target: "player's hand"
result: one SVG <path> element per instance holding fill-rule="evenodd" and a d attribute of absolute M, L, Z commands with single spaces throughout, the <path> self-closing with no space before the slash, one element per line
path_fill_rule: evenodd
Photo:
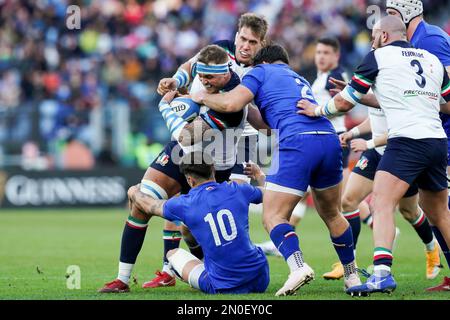
<path fill-rule="evenodd" d="M 173 78 L 164 78 L 162 79 L 161 79 L 158 85 L 157 91 L 159 95 L 164 95 L 170 91 L 178 89 L 176 87 L 176 80 Z"/>
<path fill-rule="evenodd" d="M 315 113 L 316 108 L 320 107 L 316 105 L 307 100 L 303 99 L 297 103 L 297 108 L 301 109 L 298 112 L 297 110 L 297 114 L 302 114 L 311 117 L 317 117 L 317 115 Z"/>
<path fill-rule="evenodd" d="M 342 91 L 347 85 L 347 83 L 345 81 L 336 79 L 332 77 L 330 77 L 329 80 L 330 83 L 334 85 L 336 90 L 340 90 L 338 92 Z"/>
<path fill-rule="evenodd" d="M 265 175 L 261 169 L 258 165 L 252 162 L 247 162 L 248 163 L 245 163 L 244 169 L 243 171 L 245 175 L 254 180 L 258 180 Z"/>
<path fill-rule="evenodd" d="M 175 90 L 167 92 L 163 97 L 162 100 L 168 103 L 169 104 L 171 103 L 173 99 L 177 96 L 178 92 Z"/>
<path fill-rule="evenodd" d="M 128 198 L 129 209 L 133 208 L 132 207 L 134 197 L 135 193 L 139 191 L 140 189 L 140 184 L 136 184 L 138 185 L 131 186 L 128 190 L 127 194 Z"/>
<path fill-rule="evenodd" d="M 355 152 L 365 151 L 368 149 L 367 146 L 367 141 L 363 139 L 355 139 L 351 141 L 351 150 Z"/>
<path fill-rule="evenodd" d="M 205 97 L 205 94 L 207 94 L 207 91 L 202 89 L 192 94 L 191 95 L 191 99 L 195 102 L 199 104 L 203 104 L 203 101 Z"/>
<path fill-rule="evenodd" d="M 348 140 L 349 142 L 352 138 L 352 133 L 348 132 L 344 132 L 339 135 L 339 139 L 340 141 L 341 147 L 348 147 Z"/>

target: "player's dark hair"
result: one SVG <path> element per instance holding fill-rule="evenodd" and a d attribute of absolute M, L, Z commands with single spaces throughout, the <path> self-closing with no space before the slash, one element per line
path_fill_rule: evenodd
<path fill-rule="evenodd" d="M 253 61 L 254 66 L 255 65 L 260 64 L 264 62 L 268 63 L 272 63 L 277 61 L 281 61 L 287 64 L 289 64 L 289 56 L 286 50 L 280 45 L 276 44 L 272 44 L 267 46 L 260 49 L 257 53 Z"/>
<path fill-rule="evenodd" d="M 259 37 L 262 42 L 265 39 L 268 28 L 268 23 L 265 17 L 258 15 L 254 13 L 246 13 L 242 15 L 241 14 L 238 25 L 238 29 L 239 31 L 244 27 L 246 27 L 250 29 L 255 35 Z"/>
<path fill-rule="evenodd" d="M 195 151 L 187 154 L 183 156 L 179 167 L 182 174 L 187 175 L 193 176 L 194 178 L 207 179 L 211 179 L 214 174 L 214 163 L 212 158 L 207 154 L 200 151 Z"/>
<path fill-rule="evenodd" d="M 317 42 L 318 45 L 319 43 L 327 46 L 331 46 L 334 50 L 336 52 L 340 52 L 340 44 L 337 38 L 331 37 L 322 37 L 324 38 L 320 38 Z"/>
<path fill-rule="evenodd" d="M 205 47 L 199 52 L 198 58 L 197 60 L 202 63 L 209 65 L 210 64 L 222 64 L 227 62 L 228 60 L 228 56 L 226 51 L 222 48 L 217 45 L 209 45 Z"/>

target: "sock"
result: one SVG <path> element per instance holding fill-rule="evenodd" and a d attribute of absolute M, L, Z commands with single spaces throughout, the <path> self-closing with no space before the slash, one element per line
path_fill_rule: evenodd
<path fill-rule="evenodd" d="M 349 226 L 344 232 L 344 233 L 337 237 L 331 237 L 332 243 L 338 255 L 339 259 L 344 267 L 344 275 L 347 276 L 351 273 L 355 273 L 356 271 L 354 255 L 353 244 L 352 228 Z M 359 221 L 359 216 L 358 219 Z"/>
<path fill-rule="evenodd" d="M 121 262 L 119 262 L 119 268 L 118 276 L 117 278 L 123 282 L 127 284 L 129 283 L 129 280 L 131 276 L 132 270 L 134 266 L 134 264 L 130 264 Z"/>
<path fill-rule="evenodd" d="M 445 240 L 440 231 L 437 227 L 433 226 L 431 227 L 436 238 L 440 246 L 441 250 L 444 255 L 446 260 L 449 267 L 450 269 L 450 251 L 448 246 L 447 245 Z"/>
<path fill-rule="evenodd" d="M 382 265 L 386 266 L 390 268 L 392 265 L 393 256 L 391 251 L 389 249 L 381 247 L 376 247 L 374 250 L 374 254 L 373 261 L 374 267 L 379 266 L 377 265 Z"/>
<path fill-rule="evenodd" d="M 366 218 L 362 220 L 363 223 L 367 225 L 372 229 L 373 229 L 373 218 L 371 212 Z"/>
<path fill-rule="evenodd" d="M 118 278 L 125 283 L 128 283 L 131 275 L 132 268 L 136 261 L 138 255 L 142 247 L 145 237 L 147 226 L 148 221 L 142 220 L 135 218 L 130 215 L 127 220 L 123 231 L 121 244 L 119 269 L 119 273 Z"/>
<path fill-rule="evenodd" d="M 270 233 L 270 237 L 277 248 L 283 256 L 287 262 L 290 268 L 291 272 L 296 270 L 303 266 L 303 260 L 302 253 L 299 246 L 299 241 L 293 227 L 287 223 L 283 223 L 274 227 Z"/>
<path fill-rule="evenodd" d="M 382 264 L 378 265 L 375 265 L 374 268 L 374 275 L 378 277 L 383 277 L 388 276 L 391 272 L 391 266 L 386 265 Z"/>
<path fill-rule="evenodd" d="M 182 236 L 180 232 L 180 231 L 163 230 L 164 253 L 163 260 L 163 272 L 166 272 L 173 276 L 173 273 L 169 267 L 169 263 L 167 258 L 166 256 L 169 250 L 180 248 L 179 247 Z"/>
<path fill-rule="evenodd" d="M 188 236 L 190 237 L 183 237 L 183 238 L 189 249 L 192 254 L 200 260 L 201 260 L 204 258 L 204 254 L 202 248 L 193 236 Z"/>
<path fill-rule="evenodd" d="M 360 213 L 359 209 L 349 212 L 343 212 L 344 217 L 346 218 L 349 223 L 350 224 L 353 237 L 353 245 L 355 249 L 356 247 L 357 241 L 360 233 L 361 227 Z"/>
<path fill-rule="evenodd" d="M 434 249 L 433 233 L 428 221 L 425 216 L 424 212 L 420 207 L 419 210 L 419 214 L 416 220 L 410 223 L 415 228 L 415 230 L 421 239 L 423 243 L 427 245 L 427 249 L 429 252 L 428 247 L 430 247 L 430 243 L 433 244 L 433 248 L 430 250 Z"/>

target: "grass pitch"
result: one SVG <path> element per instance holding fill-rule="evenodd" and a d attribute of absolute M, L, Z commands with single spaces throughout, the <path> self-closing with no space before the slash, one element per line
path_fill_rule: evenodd
<path fill-rule="evenodd" d="M 153 218 L 150 223 L 144 245 L 134 270 L 135 281 L 131 286 L 131 294 L 97 294 L 97 289 L 117 276 L 117 270 L 121 236 L 127 213 L 126 209 L 90 209 L 88 210 L 1 210 L 0 215 L 0 299 L 82 299 L 87 300 L 122 299 L 173 300 L 237 299 L 242 300 L 275 299 L 274 293 L 282 286 L 288 275 L 288 267 L 282 258 L 269 257 L 271 280 L 268 290 L 263 294 L 241 295 L 205 295 L 178 280 L 176 287 L 152 289 L 142 289 L 141 284 L 152 277 L 155 270 L 161 268 L 162 260 L 162 233 L 163 219 Z M 446 300 L 450 298 L 449 293 L 428 293 L 423 290 L 442 281 L 443 274 L 448 275 L 448 268 L 444 269 L 435 280 L 425 280 L 425 254 L 423 245 L 411 226 L 398 215 L 397 224 L 401 231 L 398 247 L 394 252 L 394 265 L 393 272 L 399 288 L 391 295 L 373 294 L 369 299 L 376 300 L 380 299 L 397 300 L 409 299 L 432 300 Z M 326 227 L 314 211 L 310 209 L 301 224 L 297 229 L 305 259 L 316 272 L 316 279 L 298 291 L 297 296 L 277 298 L 277 299 L 320 300 L 346 300 L 355 299 L 343 294 L 343 281 L 325 281 L 320 276 L 331 268 L 332 263 L 337 262 L 337 255 L 332 247 Z M 373 247 L 370 230 L 363 225 L 358 245 L 357 261 L 359 266 L 365 268 L 371 264 Z M 255 242 L 265 241 L 268 237 L 262 226 L 260 215 L 250 214 L 251 239 Z M 81 274 L 81 289 L 68 289 L 66 276 L 67 268 L 72 265 L 80 266 Z"/>

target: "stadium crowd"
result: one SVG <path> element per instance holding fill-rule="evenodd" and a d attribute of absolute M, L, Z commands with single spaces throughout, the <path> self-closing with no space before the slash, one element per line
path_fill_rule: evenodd
<path fill-rule="evenodd" d="M 88 159 L 85 168 L 105 164 L 138 165 L 145 168 L 169 137 L 159 114 L 155 108 L 160 98 L 156 92 L 157 83 L 163 76 L 171 76 L 179 64 L 195 54 L 200 48 L 214 40 L 233 38 L 237 19 L 244 12 L 251 11 L 264 14 L 270 22 L 269 38 L 285 46 L 290 54 L 292 67 L 311 81 L 315 78 L 314 59 L 314 40 L 323 35 L 334 35 L 340 40 L 342 47 L 342 65 L 350 70 L 357 65 L 370 48 L 370 35 L 366 25 L 368 4 L 382 5 L 383 1 L 353 0 L 322 1 L 314 0 L 219 1 L 191 0 L 122 1 L 116 0 L 84 1 L 20 1 L 2 0 L 0 4 L 0 166 L 17 163 L 11 155 L 21 154 L 42 159 L 38 168 L 67 168 L 65 153 L 74 141 L 79 143 L 73 149 L 82 151 Z M 77 4 L 81 10 L 81 29 L 71 30 L 67 26 L 67 6 Z M 447 1 L 441 0 L 423 1 L 427 15 L 439 20 L 439 8 Z M 450 32 L 450 21 L 443 22 L 444 30 Z"/>

